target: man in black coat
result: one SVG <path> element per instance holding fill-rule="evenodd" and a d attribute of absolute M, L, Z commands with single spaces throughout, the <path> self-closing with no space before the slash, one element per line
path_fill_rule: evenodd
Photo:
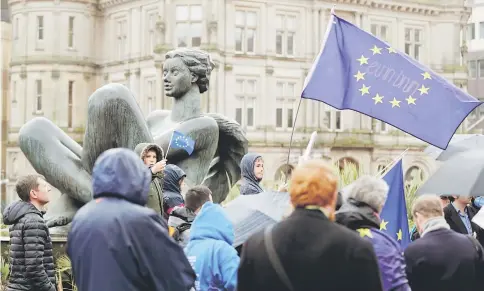
<path fill-rule="evenodd" d="M 445 219 L 449 225 L 451 229 L 459 233 L 472 235 L 477 238 L 481 245 L 484 245 L 484 230 L 476 224 L 472 222 L 473 217 L 477 214 L 477 210 L 470 205 L 472 197 L 458 196 L 454 196 L 454 201 L 443 208 Z"/>
<path fill-rule="evenodd" d="M 6 225 L 10 225 L 9 231 L 10 237 L 10 275 L 6 291 L 23 290 L 48 291 L 56 291 L 55 269 L 52 251 L 52 244 L 48 229 L 43 218 L 43 214 L 41 210 L 45 204 L 49 202 L 49 193 L 51 190 L 48 184 L 41 176 L 35 175 L 27 175 L 19 179 L 16 185 L 16 192 L 21 200 L 13 203 L 4 210 L 3 220 Z"/>
<path fill-rule="evenodd" d="M 422 237 L 410 244 L 404 252 L 407 266 L 407 277 L 413 291 L 447 291 L 464 290 L 468 291 L 483 290 L 484 268 L 483 249 L 477 240 L 470 235 L 461 234 L 451 230 L 444 217 L 439 198 L 433 195 L 423 195 L 416 199 L 412 210 L 412 214 Z"/>

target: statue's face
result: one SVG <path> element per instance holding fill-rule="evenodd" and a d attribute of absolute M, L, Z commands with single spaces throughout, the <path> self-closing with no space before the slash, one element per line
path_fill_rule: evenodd
<path fill-rule="evenodd" d="M 188 92 L 191 87 L 193 81 L 193 77 L 187 66 L 183 62 L 180 58 L 171 58 L 164 61 L 163 74 L 164 86 L 167 97 L 168 96 L 176 98 L 182 97 L 184 94 Z"/>

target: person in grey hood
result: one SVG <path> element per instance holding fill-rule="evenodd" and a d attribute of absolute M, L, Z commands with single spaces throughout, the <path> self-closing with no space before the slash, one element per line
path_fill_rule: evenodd
<path fill-rule="evenodd" d="M 163 199 L 164 203 L 164 214 L 166 219 L 168 219 L 168 215 L 173 211 L 174 207 L 179 206 L 184 206 L 184 199 L 181 193 L 181 187 L 184 182 L 184 179 L 186 176 L 185 172 L 177 166 L 172 164 L 170 164 L 165 167 L 164 174 L 164 178 L 163 185 L 164 195 Z"/>
<path fill-rule="evenodd" d="M 264 191 L 259 183 L 263 179 L 264 171 L 264 163 L 262 158 L 260 154 L 254 153 L 247 153 L 242 159 L 240 164 L 242 180 L 241 182 L 240 193 L 242 195 L 249 195 L 258 194 Z"/>
<path fill-rule="evenodd" d="M 136 146 L 135 151 L 140 157 L 144 164 L 150 168 L 152 175 L 148 197 L 147 205 L 146 206 L 156 211 L 158 214 L 163 215 L 163 172 L 166 165 L 166 160 L 162 158 L 164 158 L 164 153 L 162 148 L 155 144 L 145 143 L 141 143 Z"/>
<path fill-rule="evenodd" d="M 28 175 L 20 178 L 16 185 L 16 192 L 21 200 L 11 203 L 4 211 L 3 220 L 6 225 L 10 225 L 9 229 L 10 241 L 10 274 L 6 290 L 11 291 L 21 290 L 52 291 L 56 291 L 56 280 L 51 238 L 41 210 L 45 204 L 49 203 L 49 193 L 51 189 L 48 183 L 39 175 Z"/>

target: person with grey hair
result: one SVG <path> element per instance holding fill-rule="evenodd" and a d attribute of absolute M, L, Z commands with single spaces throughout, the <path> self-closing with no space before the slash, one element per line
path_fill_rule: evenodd
<path fill-rule="evenodd" d="M 484 263 L 482 246 L 474 237 L 451 230 L 444 216 L 441 200 L 437 195 L 422 195 L 416 199 L 412 208 L 412 214 L 421 238 L 410 244 L 405 251 L 406 271 L 410 285 L 413 291 L 482 290 L 484 281 Z"/>
<path fill-rule="evenodd" d="M 365 175 L 360 178 L 343 190 L 343 197 L 344 201 L 342 206 L 336 213 L 336 222 L 358 232 L 360 236 L 371 241 L 379 263 L 379 267 L 383 285 L 383 290 L 388 291 L 405 291 L 410 289 L 405 271 L 405 263 L 400 246 L 392 237 L 380 230 L 380 214 L 386 202 L 389 189 L 389 187 L 383 179 Z"/>

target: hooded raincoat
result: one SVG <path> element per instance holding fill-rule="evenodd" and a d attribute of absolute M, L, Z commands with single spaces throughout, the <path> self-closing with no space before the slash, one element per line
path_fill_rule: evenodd
<path fill-rule="evenodd" d="M 240 260 L 235 249 L 231 246 L 234 240 L 234 232 L 232 224 L 229 220 L 221 206 L 210 202 L 206 202 L 196 217 L 191 228 L 190 239 L 185 252 L 197 275 L 196 290 L 204 291 L 207 290 L 236 290 L 237 280 L 237 271 Z"/>
<path fill-rule="evenodd" d="M 175 206 L 184 206 L 184 199 L 181 192 L 180 180 L 186 176 L 185 172 L 177 166 L 172 164 L 170 164 L 165 167 L 164 174 L 163 188 L 164 192 L 164 212 L 169 215 Z"/>
<path fill-rule="evenodd" d="M 187 291 L 194 285 L 195 275 L 181 248 L 168 236 L 166 222 L 153 210 L 145 207 L 151 179 L 150 172 L 135 153 L 127 149 L 110 149 L 101 154 L 94 166 L 92 177 L 94 200 L 82 207 L 75 215 L 68 237 L 67 249 L 77 286 L 80 291 L 108 290 L 125 291 Z"/>
<path fill-rule="evenodd" d="M 163 171 L 155 174 L 152 173 L 150 188 L 148 195 L 147 205 L 146 206 L 154 210 L 161 215 L 163 214 Z M 141 143 L 136 146 L 135 151 L 137 153 L 139 153 L 142 162 L 149 151 L 155 151 L 157 158 L 157 162 L 161 161 L 164 155 L 162 148 L 155 144 L 145 143 Z"/>
<path fill-rule="evenodd" d="M 380 226 L 380 220 L 375 214 L 375 210 L 366 204 L 350 198 L 342 206 L 336 214 L 336 222 L 353 230 L 364 229 L 370 229 L 371 233 L 364 238 L 370 240 L 373 245 L 374 250 L 378 260 L 384 291 L 410 291 L 405 269 L 406 265 L 400 245 L 392 238 L 384 232 L 379 230 Z"/>
<path fill-rule="evenodd" d="M 264 191 L 259 184 L 261 180 L 256 177 L 254 171 L 254 166 L 257 159 L 262 157 L 261 155 L 254 153 L 247 153 L 242 159 L 240 164 L 242 180 L 241 182 L 240 193 L 242 195 L 249 195 L 258 194 Z"/>

